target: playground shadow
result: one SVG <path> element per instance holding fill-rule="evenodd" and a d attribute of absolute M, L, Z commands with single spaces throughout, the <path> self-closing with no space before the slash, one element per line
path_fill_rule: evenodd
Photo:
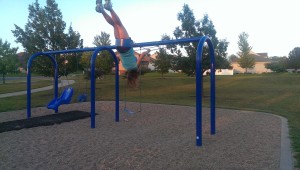
<path fill-rule="evenodd" d="M 79 111 L 67 111 L 69 112 L 60 113 L 56 114 L 48 115 L 38 117 L 34 117 L 29 119 L 13 120 L 15 121 L 1 122 L 0 125 L 0 133 L 10 131 L 18 130 L 26 128 L 30 128 L 42 126 L 50 126 L 56 124 L 60 124 L 65 122 L 69 122 L 73 121 L 90 117 L 90 113 L 89 112 Z"/>

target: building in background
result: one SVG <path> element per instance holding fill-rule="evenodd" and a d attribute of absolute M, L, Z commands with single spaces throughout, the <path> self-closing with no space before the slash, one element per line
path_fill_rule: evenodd
<path fill-rule="evenodd" d="M 271 63 L 271 61 L 268 56 L 268 53 L 257 53 L 251 52 L 251 54 L 253 54 L 255 58 L 255 64 L 254 68 L 250 69 L 247 70 L 248 73 L 257 74 L 273 72 L 269 69 L 265 68 L 265 64 L 267 63 Z M 231 61 L 231 66 L 232 64 L 234 74 L 243 73 L 245 72 L 245 69 L 240 67 L 238 62 L 238 58 L 236 58 Z"/>

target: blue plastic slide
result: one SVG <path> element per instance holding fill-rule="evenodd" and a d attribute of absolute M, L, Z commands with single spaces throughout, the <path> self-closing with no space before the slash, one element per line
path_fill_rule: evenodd
<path fill-rule="evenodd" d="M 64 90 L 59 98 L 55 98 L 49 102 L 48 106 L 46 107 L 49 109 L 51 109 L 56 110 L 60 105 L 64 104 L 68 104 L 70 103 L 72 98 L 73 92 L 74 91 L 73 88 L 70 87 L 65 89 Z"/>

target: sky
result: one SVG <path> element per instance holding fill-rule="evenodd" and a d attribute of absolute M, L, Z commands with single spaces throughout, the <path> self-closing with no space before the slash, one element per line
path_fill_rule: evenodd
<path fill-rule="evenodd" d="M 135 42 L 144 42 L 157 41 L 161 40 L 161 35 L 166 34 L 171 36 L 176 26 L 180 26 L 180 22 L 177 19 L 177 14 L 181 11 L 184 4 L 188 4 L 192 10 L 197 20 L 201 20 L 206 13 L 213 23 L 217 32 L 218 39 L 225 39 L 229 42 L 228 51 L 228 55 L 235 54 L 239 51 L 237 43 L 239 34 L 246 32 L 249 36 L 248 40 L 253 52 L 260 53 L 268 53 L 269 57 L 274 56 L 287 56 L 296 47 L 300 47 L 300 24 L 299 20 L 300 12 L 298 8 L 299 0 L 121 0 L 112 0 L 114 10 L 118 14 L 130 35 Z M 115 42 L 112 28 L 104 19 L 101 14 L 95 12 L 95 0 L 55 0 L 61 12 L 68 28 L 71 24 L 74 31 L 79 32 L 84 42 L 84 47 L 93 47 L 93 39 L 103 31 L 110 34 L 112 43 Z M 0 16 L 1 20 L 0 35 L 1 39 L 10 43 L 12 47 L 19 47 L 19 52 L 23 50 L 22 45 L 15 42 L 16 39 L 10 31 L 15 29 L 14 23 L 24 30 L 28 17 L 28 6 L 36 1 L 34 0 L 0 0 Z M 46 0 L 39 0 L 41 6 L 46 6 Z"/>

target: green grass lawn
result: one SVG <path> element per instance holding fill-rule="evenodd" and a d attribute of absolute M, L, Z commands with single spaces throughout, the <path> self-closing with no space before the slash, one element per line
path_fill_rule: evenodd
<path fill-rule="evenodd" d="M 219 108 L 227 108 L 243 110 L 250 110 L 271 113 L 285 117 L 288 119 L 293 148 L 297 162 L 297 167 L 300 167 L 300 78 L 300 74 L 286 74 L 235 75 L 233 76 L 216 76 L 216 106 Z M 189 105 L 194 106 L 196 97 L 195 92 L 195 77 L 188 77 L 181 74 L 167 74 L 163 79 L 158 73 L 149 73 L 141 77 L 141 98 L 139 90 L 126 89 L 126 101 L 138 101 L 150 103 L 159 103 L 179 105 Z M 97 80 L 96 89 L 96 96 L 97 100 L 114 100 L 114 76 L 107 76 L 102 80 Z M 11 110 L 23 109 L 26 108 L 26 95 L 22 96 L 0 99 L 0 112 Z M 53 96 L 53 90 L 44 92 L 32 94 L 32 107 L 42 106 L 46 106 Z M 77 77 L 75 81 L 80 82 L 71 86 L 75 89 L 75 96 L 72 102 L 76 102 L 76 97 L 81 93 L 89 92 L 89 82 Z M 204 77 L 204 106 L 209 108 L 209 77 Z M 120 97 L 123 101 L 125 97 L 124 88 L 125 83 L 124 79 L 120 78 Z M 2 94 L 4 90 L 2 88 Z"/>
<path fill-rule="evenodd" d="M 0 94 L 15 92 L 22 91 L 26 90 L 26 82 L 10 81 L 4 84 L 0 84 Z M 46 86 L 53 85 L 53 81 L 49 80 L 43 80 L 39 81 L 33 81 L 31 85 L 32 85 L 32 89 L 44 87 Z"/>

